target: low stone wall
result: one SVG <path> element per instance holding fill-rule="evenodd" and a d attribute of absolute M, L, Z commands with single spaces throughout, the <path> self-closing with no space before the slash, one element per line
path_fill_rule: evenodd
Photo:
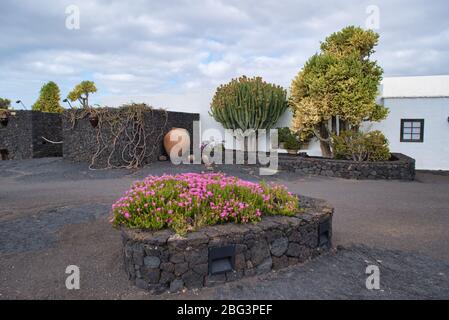
<path fill-rule="evenodd" d="M 56 113 L 45 113 L 36 111 L 18 110 L 11 112 L 7 126 L 0 125 L 0 151 L 3 157 L 13 160 L 47 157 L 58 157 L 62 156 L 62 145 L 49 143 L 42 138 L 44 137 L 49 140 L 57 142 L 62 140 L 62 122 L 61 115 Z"/>
<path fill-rule="evenodd" d="M 183 128 L 188 130 L 191 136 L 191 142 L 193 147 L 193 121 L 199 121 L 199 114 L 178 112 L 168 112 L 157 109 L 145 112 L 144 119 L 144 125 L 146 137 L 146 144 L 150 150 L 145 160 L 145 164 L 157 161 L 160 155 L 166 155 L 163 145 L 163 138 L 167 132 L 174 128 Z M 95 128 L 91 125 L 87 116 L 81 119 L 77 119 L 73 125 L 69 116 L 63 116 L 63 133 L 64 147 L 63 154 L 64 158 L 76 162 L 84 162 L 91 163 L 93 157 L 98 150 L 97 134 L 99 129 Z M 114 138 L 109 129 L 108 124 L 104 123 L 102 131 L 102 141 L 106 142 L 106 148 L 102 150 L 95 159 L 95 166 L 102 167 L 106 165 L 109 157 L 110 163 L 115 166 L 122 166 L 127 164 L 123 159 L 122 147 L 126 145 L 128 141 L 126 137 L 122 135 L 120 139 L 117 143 L 118 148 L 114 152 L 112 149 L 112 142 Z M 117 109 L 111 108 L 109 112 L 117 112 Z"/>
<path fill-rule="evenodd" d="M 129 279 L 139 287 L 157 294 L 165 291 L 176 292 L 184 288 L 199 288 L 268 272 L 306 261 L 330 249 L 331 245 L 333 208 L 324 201 L 300 196 L 301 211 L 295 217 L 279 216 L 264 217 L 260 223 L 246 225 L 228 224 L 205 227 L 199 231 L 187 234 L 185 238 L 175 235 L 173 231 L 165 230 L 152 232 L 125 228 L 121 230 L 124 248 L 124 263 Z"/>
<path fill-rule="evenodd" d="M 279 169 L 306 174 L 319 175 L 333 177 L 338 177 L 350 179 L 383 179 L 414 180 L 415 176 L 415 160 L 409 157 L 399 153 L 393 153 L 390 161 L 368 162 L 361 162 L 345 160 L 339 160 L 316 157 L 309 157 L 305 155 L 297 155 L 279 154 Z"/>

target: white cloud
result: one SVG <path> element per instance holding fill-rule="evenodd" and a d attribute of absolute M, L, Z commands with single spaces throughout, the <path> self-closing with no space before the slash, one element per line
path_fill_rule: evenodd
<path fill-rule="evenodd" d="M 94 76 L 95 79 L 106 81 L 127 82 L 133 81 L 137 80 L 137 77 L 135 75 L 129 74 L 111 74 L 95 73 Z"/>
<path fill-rule="evenodd" d="M 75 74 L 75 69 L 69 66 L 63 65 L 64 64 L 45 63 L 41 61 L 30 62 L 30 68 L 35 71 L 38 72 L 46 72 L 55 75 L 68 75 Z"/>
<path fill-rule="evenodd" d="M 224 75 L 230 68 L 230 64 L 224 61 L 215 61 L 208 63 L 199 65 L 199 68 L 203 74 L 209 77 L 220 77 Z"/>
<path fill-rule="evenodd" d="M 52 80 L 59 84 L 64 95 L 78 82 L 84 79 L 94 80 L 99 90 L 92 98 L 93 103 L 103 103 L 112 100 L 125 102 L 133 97 L 144 97 L 169 107 L 170 104 L 189 107 L 207 106 L 217 86 L 243 74 L 250 76 L 261 75 L 266 80 L 288 87 L 292 79 L 309 57 L 319 50 L 319 44 L 326 36 L 349 24 L 364 26 L 367 6 L 373 4 L 371 0 L 352 0 L 339 2 L 286 0 L 279 2 L 264 0 L 204 0 L 174 0 L 169 2 L 136 0 L 131 2 L 108 0 L 17 1 L 1 0 L 0 5 L 2 16 L 2 31 L 0 35 L 0 95 L 13 99 L 20 98 L 30 105 L 34 102 L 43 83 Z M 385 71 L 385 75 L 434 74 L 449 73 L 449 26 L 446 0 L 434 0 L 430 6 L 425 0 L 397 1 L 380 1 L 376 2 L 380 9 L 381 41 L 375 56 Z M 65 28 L 65 6 L 72 4 L 80 6 L 81 30 L 72 31 Z"/>

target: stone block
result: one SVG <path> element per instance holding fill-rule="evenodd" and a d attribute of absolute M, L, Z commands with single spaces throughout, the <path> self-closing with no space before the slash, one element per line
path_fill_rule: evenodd
<path fill-rule="evenodd" d="M 277 257 L 279 257 L 283 255 L 287 250 L 289 245 L 289 241 L 288 238 L 284 237 L 279 237 L 281 238 L 276 239 L 272 242 L 270 246 L 271 254 Z"/>
<path fill-rule="evenodd" d="M 159 257 L 153 256 L 146 256 L 143 261 L 145 266 L 149 268 L 159 268 L 161 261 Z"/>

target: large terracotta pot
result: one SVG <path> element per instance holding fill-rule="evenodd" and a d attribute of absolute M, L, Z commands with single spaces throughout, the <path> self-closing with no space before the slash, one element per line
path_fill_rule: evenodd
<path fill-rule="evenodd" d="M 168 155 L 170 156 L 172 150 L 175 145 L 178 150 L 178 156 L 182 157 L 188 155 L 190 152 L 190 135 L 187 129 L 179 128 L 174 128 L 165 135 L 164 140 L 164 147 Z"/>

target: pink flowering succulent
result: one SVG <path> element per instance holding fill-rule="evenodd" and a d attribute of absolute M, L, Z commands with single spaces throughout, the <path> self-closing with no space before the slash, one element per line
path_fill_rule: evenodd
<path fill-rule="evenodd" d="M 204 226 L 230 222 L 237 223 L 247 223 L 260 221 L 263 215 L 295 215 L 298 211 L 298 198 L 287 191 L 285 187 L 277 185 L 268 185 L 264 182 L 256 183 L 217 173 L 187 173 L 186 174 L 155 176 L 150 176 L 140 182 L 136 182 L 125 194 L 112 205 L 113 216 L 112 223 L 117 227 L 122 226 L 154 230 L 170 228 L 181 234 L 198 229 Z"/>

